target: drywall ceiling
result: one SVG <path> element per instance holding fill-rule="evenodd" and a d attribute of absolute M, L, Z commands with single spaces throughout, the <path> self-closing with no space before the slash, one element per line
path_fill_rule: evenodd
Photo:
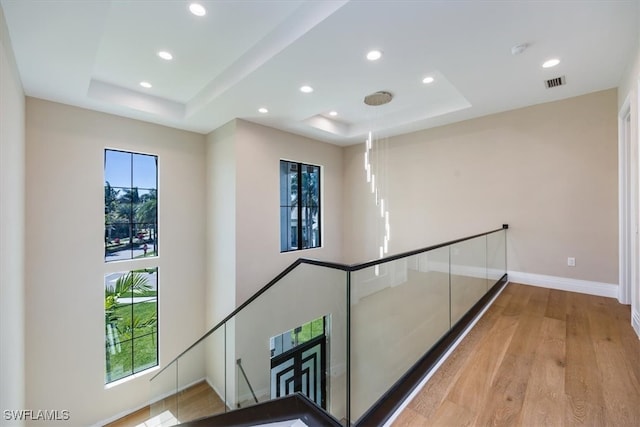
<path fill-rule="evenodd" d="M 232 119 L 239 118 L 340 145 L 362 142 L 370 130 L 381 136 L 390 136 L 516 108 L 616 87 L 638 43 L 638 1 L 324 1 L 286 0 L 200 1 L 208 13 L 200 18 L 189 12 L 189 1 L 153 0 L 102 0 L 67 1 L 0 0 L 26 95 L 207 134 Z M 374 107 L 363 104 L 364 97 L 381 89 L 395 95 L 390 104 Z M 545 80 L 565 75 L 566 85 L 546 89 Z M 372 48 L 382 51 L 382 58 L 370 62 L 365 56 Z M 562 60 L 556 67 L 545 69 L 540 65 L 550 57 Z M 169 51 L 174 59 L 167 62 L 156 55 L 159 50 Z M 516 44 L 527 46 L 519 55 L 511 51 Z M 300 86 L 311 85 L 313 93 L 301 93 Z M 138 84 L 145 80 L 153 85 L 147 90 Z M 428 75 L 435 80 L 428 85 L 421 81 Z M 258 113 L 259 108 L 268 108 L 268 113 Z"/>

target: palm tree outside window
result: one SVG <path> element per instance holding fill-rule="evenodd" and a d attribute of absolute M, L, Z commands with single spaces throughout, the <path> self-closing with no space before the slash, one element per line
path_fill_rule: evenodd
<path fill-rule="evenodd" d="M 104 159 L 104 206 L 105 212 L 104 247 L 105 274 L 104 281 L 105 303 L 104 307 L 105 325 L 104 339 L 105 369 L 104 382 L 108 384 L 157 366 L 159 345 L 158 332 L 158 266 L 149 266 L 148 257 L 158 257 L 158 219 L 157 210 L 158 156 L 106 149 Z M 110 263 L 119 260 L 117 264 Z"/>
<path fill-rule="evenodd" d="M 296 162 L 280 160 L 280 194 L 281 250 L 282 252 L 321 247 L 321 231 L 320 166 L 313 165 Z"/>
<path fill-rule="evenodd" d="M 132 259 L 157 255 L 157 156 L 106 149 L 105 154 L 105 228 L 104 241 L 106 262 Z"/>

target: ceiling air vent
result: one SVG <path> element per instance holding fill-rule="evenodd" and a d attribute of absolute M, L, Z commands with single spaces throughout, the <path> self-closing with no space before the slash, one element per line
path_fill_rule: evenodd
<path fill-rule="evenodd" d="M 563 85 L 567 84 L 566 83 L 566 77 L 564 76 L 563 76 L 551 79 L 545 81 L 545 84 L 546 88 L 551 88 Z"/>

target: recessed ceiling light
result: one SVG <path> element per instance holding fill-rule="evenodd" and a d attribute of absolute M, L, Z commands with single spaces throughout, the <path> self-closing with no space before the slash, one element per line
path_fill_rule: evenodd
<path fill-rule="evenodd" d="M 425 84 L 429 84 L 434 82 L 434 78 L 430 76 L 427 76 L 421 81 Z"/>
<path fill-rule="evenodd" d="M 189 5 L 189 9 L 191 13 L 197 16 L 202 16 L 206 15 L 206 10 L 201 4 L 197 3 L 192 3 Z"/>
<path fill-rule="evenodd" d="M 382 52 L 378 50 L 371 50 L 373 51 L 368 52 L 366 56 L 368 60 L 373 61 L 380 59 L 382 55 Z"/>
<path fill-rule="evenodd" d="M 166 51 L 159 51 L 157 54 L 159 57 L 165 60 L 172 60 L 173 58 L 172 54 L 170 52 Z"/>
<path fill-rule="evenodd" d="M 259 112 L 263 114 L 264 114 L 268 113 L 268 109 L 263 107 L 262 107 L 258 109 L 258 113 Z"/>
<path fill-rule="evenodd" d="M 554 59 L 550 59 L 544 62 L 542 65 L 543 68 L 550 68 L 555 66 L 559 64 L 560 62 L 560 60 L 555 58 Z"/>
<path fill-rule="evenodd" d="M 152 86 L 150 83 L 146 81 L 143 81 L 139 83 L 140 85 L 141 86 L 148 89 L 149 88 L 153 87 Z"/>
<path fill-rule="evenodd" d="M 338 115 L 339 114 L 335 111 L 331 111 L 330 113 L 329 111 L 329 115 L 334 117 Z"/>
<path fill-rule="evenodd" d="M 314 91 L 314 90 L 311 86 L 305 85 L 301 87 L 300 86 L 300 91 L 304 93 L 310 93 Z"/>

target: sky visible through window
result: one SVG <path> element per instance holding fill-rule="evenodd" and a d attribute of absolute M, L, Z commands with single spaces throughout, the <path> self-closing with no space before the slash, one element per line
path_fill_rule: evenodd
<path fill-rule="evenodd" d="M 157 256 L 157 243 L 158 239 L 157 226 L 157 156 L 151 155 L 106 149 L 104 161 L 105 197 L 105 261 L 117 261 L 142 257 Z"/>
<path fill-rule="evenodd" d="M 133 156 L 127 152 L 107 150 L 105 157 L 105 181 L 109 183 L 112 187 L 137 188 L 153 189 L 156 188 L 156 157 L 152 155 L 145 155 L 137 154 Z"/>
<path fill-rule="evenodd" d="M 157 156 L 106 149 L 104 159 L 105 231 L 104 237 L 105 253 L 105 262 L 116 261 L 128 261 L 127 270 L 115 273 L 106 271 L 104 284 L 105 300 L 105 383 L 109 383 L 158 365 L 158 307 L 157 300 L 158 268 L 144 268 L 136 263 L 139 259 L 157 256 L 158 233 L 157 228 Z"/>

